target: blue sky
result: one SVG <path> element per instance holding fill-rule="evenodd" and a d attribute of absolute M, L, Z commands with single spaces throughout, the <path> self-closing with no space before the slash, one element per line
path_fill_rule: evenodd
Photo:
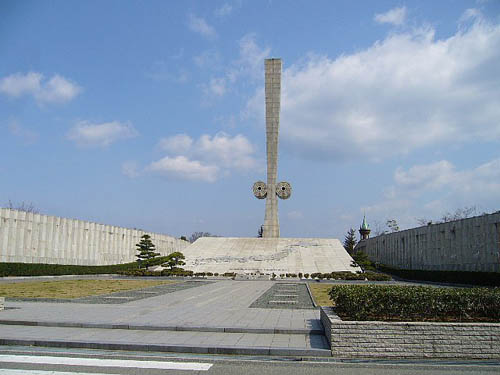
<path fill-rule="evenodd" d="M 282 237 L 343 237 L 350 227 L 359 227 L 364 212 L 373 228 L 394 217 L 403 229 L 416 226 L 418 218 L 436 219 L 458 208 L 475 205 L 480 213 L 500 209 L 500 1 L 483 1 L 145 1 L 4 1 L 0 3 L 0 203 L 30 201 L 44 213 L 182 236 L 201 230 L 224 236 L 256 236 L 264 217 L 264 202 L 253 197 L 251 187 L 256 180 L 265 180 L 264 58 L 283 58 L 283 79 L 278 178 L 292 183 L 292 198 L 278 202 Z"/>

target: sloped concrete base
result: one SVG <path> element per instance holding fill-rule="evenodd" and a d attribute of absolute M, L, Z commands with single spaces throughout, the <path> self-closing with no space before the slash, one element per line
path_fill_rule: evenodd
<path fill-rule="evenodd" d="M 220 273 L 233 272 L 240 274 L 246 274 L 259 272 L 267 274 L 300 273 L 308 273 L 342 271 L 349 271 L 354 272 L 361 269 L 351 266 L 352 259 L 338 239 L 294 238 L 226 238 L 202 237 L 183 250 L 186 260 L 184 268 L 197 272 L 216 272 Z"/>

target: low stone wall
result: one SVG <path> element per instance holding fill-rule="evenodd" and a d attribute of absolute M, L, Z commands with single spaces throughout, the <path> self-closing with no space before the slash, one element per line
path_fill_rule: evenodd
<path fill-rule="evenodd" d="M 359 242 L 354 251 L 361 251 L 367 254 L 370 260 L 389 266 L 402 269 L 438 271 L 500 272 L 500 212 L 439 224 L 434 224 L 373 237 Z"/>
<path fill-rule="evenodd" d="M 156 251 L 165 256 L 176 251 L 183 251 L 190 243 L 167 235 L 79 220 L 29 213 L 10 209 L 0 208 L 0 262 L 46 263 L 51 264 L 84 265 L 105 265 L 125 263 L 135 261 L 137 252 L 136 244 L 139 243 L 143 234 L 149 234 L 156 247 Z"/>
<path fill-rule="evenodd" d="M 419 322 L 399 322 L 343 321 L 336 315 L 331 307 L 321 307 L 321 321 L 325 331 L 325 335 L 331 346 L 332 356 L 340 358 L 429 358 L 444 359 L 448 358 L 473 359 L 500 359 L 500 323 L 441 323 Z"/>

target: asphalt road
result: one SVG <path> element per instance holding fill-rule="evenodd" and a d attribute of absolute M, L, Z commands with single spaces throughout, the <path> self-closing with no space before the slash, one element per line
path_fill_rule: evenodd
<path fill-rule="evenodd" d="M 171 355 L 163 353 L 153 353 L 149 354 L 75 349 L 76 350 L 20 347 L 0 347 L 0 375 L 75 375 L 98 374 L 141 374 L 148 375 L 171 374 L 215 374 L 219 375 L 238 374 L 244 375 L 263 374 L 284 374 L 291 375 L 320 374 L 365 375 L 370 374 L 379 375 L 406 375 L 429 374 L 441 375 L 460 374 L 487 374 L 500 373 L 500 362 L 478 362 L 396 361 L 338 361 L 331 359 L 324 361 L 304 361 L 277 359 L 228 356 Z"/>

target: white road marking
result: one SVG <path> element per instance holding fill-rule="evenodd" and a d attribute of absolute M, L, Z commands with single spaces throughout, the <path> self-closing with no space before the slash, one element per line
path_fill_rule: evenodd
<path fill-rule="evenodd" d="M 46 356 L 33 356 L 11 355 L 0 355 L 0 362 L 22 363 L 45 364 L 68 365 L 107 367 L 138 368 L 160 369 L 171 370 L 184 370 L 207 371 L 212 367 L 212 363 L 182 362 L 145 361 L 131 360 L 101 359 L 97 358 L 54 357 Z"/>
<path fill-rule="evenodd" d="M 72 372 L 49 371 L 37 370 L 32 370 L 4 369 L 0 369 L 0 375 L 24 375 L 28 374 L 31 375 L 108 375 L 110 374 L 98 373 L 94 373 Z"/>

